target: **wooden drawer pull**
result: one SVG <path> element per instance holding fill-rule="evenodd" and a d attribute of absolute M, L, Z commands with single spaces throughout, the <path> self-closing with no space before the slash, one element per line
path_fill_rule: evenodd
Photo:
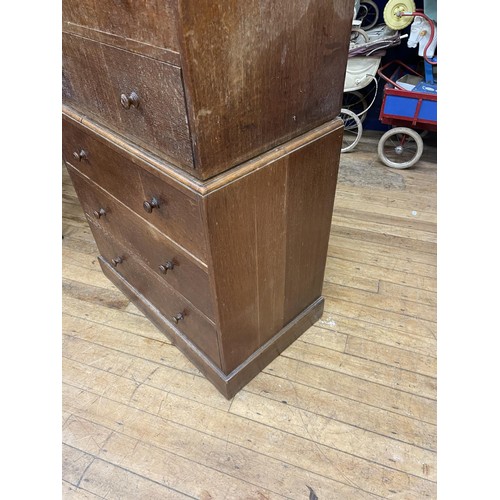
<path fill-rule="evenodd" d="M 144 210 L 148 213 L 150 213 L 152 212 L 154 208 L 158 208 L 160 207 L 159 202 L 154 196 L 150 201 L 145 201 L 143 202 L 143 206 Z"/>
<path fill-rule="evenodd" d="M 159 269 L 163 274 L 167 274 L 168 270 L 173 270 L 174 268 L 174 264 L 172 261 L 168 261 L 164 264 L 159 266 Z"/>
<path fill-rule="evenodd" d="M 87 159 L 87 153 L 83 149 L 79 152 L 77 151 L 73 152 L 73 157 L 80 162 Z"/>
<path fill-rule="evenodd" d="M 172 319 L 175 324 L 178 324 L 178 322 L 184 319 L 184 313 L 180 312 L 181 313 L 177 313 L 174 317 L 173 315 Z"/>
<path fill-rule="evenodd" d="M 111 265 L 112 263 L 113 267 L 117 267 L 117 265 L 122 263 L 123 262 L 123 258 L 119 256 L 111 260 Z"/>
<path fill-rule="evenodd" d="M 125 109 L 129 109 L 131 107 L 139 108 L 139 97 L 136 92 L 131 92 L 128 96 L 125 94 L 121 94 L 120 101 L 122 105 Z"/>
<path fill-rule="evenodd" d="M 94 210 L 93 214 L 97 219 L 101 218 L 101 216 L 106 216 L 106 212 L 105 209 L 101 208 L 98 210 Z"/>

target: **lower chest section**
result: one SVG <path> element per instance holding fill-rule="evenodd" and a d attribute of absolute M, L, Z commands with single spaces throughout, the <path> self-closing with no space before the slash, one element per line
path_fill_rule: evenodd
<path fill-rule="evenodd" d="M 135 161 L 133 155 L 119 153 L 110 139 L 105 139 L 84 126 L 65 121 L 63 129 L 63 155 L 76 192 L 98 247 L 102 269 L 191 360 L 216 386 L 226 397 L 230 397 L 316 320 L 323 309 L 321 295 L 328 245 L 342 131 L 339 125 L 334 123 L 270 153 L 199 185 L 199 191 L 188 189 L 189 179 L 179 181 L 167 166 L 162 174 Z"/>

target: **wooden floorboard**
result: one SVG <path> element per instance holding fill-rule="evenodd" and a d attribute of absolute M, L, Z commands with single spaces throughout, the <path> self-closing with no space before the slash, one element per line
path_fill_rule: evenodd
<path fill-rule="evenodd" d="M 377 132 L 367 132 L 353 153 L 342 155 L 324 282 L 325 310 L 323 317 L 229 402 L 218 393 L 200 373 L 103 275 L 97 260 L 97 249 L 67 174 L 63 167 L 62 226 L 62 286 L 63 444 L 62 497 L 69 499 L 282 499 L 357 499 L 380 498 L 409 499 L 436 498 L 436 333 L 436 173 L 436 148 L 426 143 L 422 160 L 411 170 L 389 170 L 376 159 Z"/>

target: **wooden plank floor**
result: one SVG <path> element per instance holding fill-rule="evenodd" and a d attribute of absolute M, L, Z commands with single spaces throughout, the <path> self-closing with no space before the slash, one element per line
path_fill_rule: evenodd
<path fill-rule="evenodd" d="M 365 132 L 356 152 L 342 155 L 324 286 L 326 301 L 324 317 L 281 355 L 231 401 L 226 401 L 102 274 L 96 259 L 97 251 L 65 169 L 63 175 L 63 498 L 152 499 L 182 498 L 211 499 L 361 499 L 376 498 L 419 499 L 436 497 L 436 147 L 426 142 L 423 158 L 415 168 L 404 171 L 390 170 L 379 163 L 376 156 L 377 132 Z"/>

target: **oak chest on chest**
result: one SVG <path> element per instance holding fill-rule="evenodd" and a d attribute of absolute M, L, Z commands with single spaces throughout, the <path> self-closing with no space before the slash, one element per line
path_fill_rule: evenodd
<path fill-rule="evenodd" d="M 336 0 L 285 1 L 127 0 L 63 0 L 63 157 L 100 252 L 99 261 L 104 273 L 166 334 L 228 399 L 314 322 L 322 314 L 323 300 L 321 295 L 342 135 L 342 122 L 336 117 L 340 111 L 353 3 Z"/>

